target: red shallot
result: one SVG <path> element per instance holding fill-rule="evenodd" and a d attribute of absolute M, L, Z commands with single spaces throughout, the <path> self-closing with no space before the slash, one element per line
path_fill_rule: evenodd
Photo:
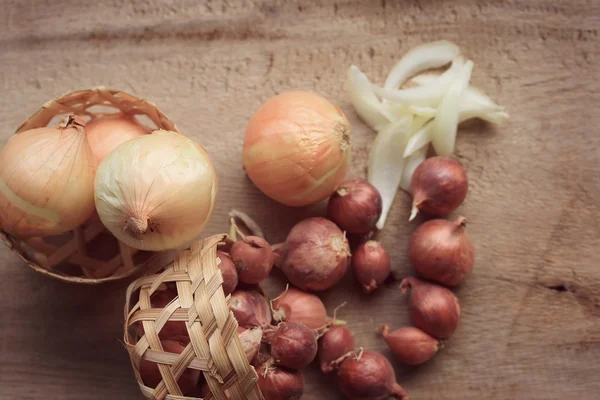
<path fill-rule="evenodd" d="M 341 358 L 354 350 L 354 336 L 346 325 L 334 325 L 320 338 L 319 342 L 318 355 L 321 371 L 324 373 L 329 373 L 333 371 L 337 368 Z"/>
<path fill-rule="evenodd" d="M 471 242 L 465 233 L 466 218 L 460 217 L 454 222 L 441 219 L 429 220 L 422 225 L 411 235 L 409 247 L 409 256 L 412 264 L 420 275 L 430 280 L 449 286 L 456 286 L 462 283 L 472 271 L 474 262 L 474 250 Z"/>
<path fill-rule="evenodd" d="M 256 369 L 258 376 L 258 384 L 261 392 L 266 400 L 297 400 L 302 397 L 304 390 L 304 377 L 301 371 L 297 370 L 293 370 L 275 366 L 275 361 L 271 358 L 256 365 Z"/>
<path fill-rule="evenodd" d="M 247 329 L 255 327 L 261 327 L 261 328 L 269 326 L 272 318 L 269 304 L 265 297 L 255 290 L 241 290 L 239 289 L 231 294 L 231 309 L 240 326 Z"/>
<path fill-rule="evenodd" d="M 456 329 L 459 323 L 461 311 L 458 300 L 454 294 L 448 289 L 439 285 L 427 282 L 414 277 L 410 276 L 402 280 L 400 287 L 404 294 L 410 289 L 409 307 L 413 324 L 432 336 L 439 339 L 445 339 L 450 337 Z"/>
<path fill-rule="evenodd" d="M 236 288 L 238 284 L 238 274 L 234 264 L 230 256 L 222 251 L 217 251 L 218 262 L 218 266 L 221 272 L 223 279 L 223 283 L 222 287 L 225 295 L 231 294 Z"/>
<path fill-rule="evenodd" d="M 184 321 L 168 321 L 163 326 L 158 333 L 160 340 L 168 340 L 177 341 L 183 344 L 186 344 L 190 342 L 188 331 Z M 163 309 L 177 297 L 176 293 L 170 290 L 157 290 L 151 297 L 151 307 L 155 309 Z M 139 337 L 141 337 L 146 333 L 141 322 L 136 323 L 136 330 Z"/>
<path fill-rule="evenodd" d="M 236 241 L 232 246 L 230 251 L 231 257 L 234 262 L 238 272 L 239 280 L 244 283 L 252 285 L 257 284 L 268 276 L 272 268 L 274 258 L 273 253 L 269 244 L 265 239 L 257 236 L 243 236 L 241 240 Z"/>
<path fill-rule="evenodd" d="M 389 276 L 391 272 L 391 261 L 386 251 L 379 241 L 370 240 L 359 246 L 354 252 L 352 258 L 352 266 L 354 274 L 357 280 L 361 285 L 366 293 L 370 293 L 379 287 Z"/>
<path fill-rule="evenodd" d="M 345 358 L 338 371 L 337 378 L 337 384 L 340 391 L 350 400 L 386 400 L 390 398 L 401 399 L 408 399 L 407 394 L 401 386 L 397 383 L 394 370 L 387 358 L 377 352 L 361 350 L 357 356 Z"/>
<path fill-rule="evenodd" d="M 422 162 L 415 170 L 411 182 L 411 191 L 413 195 L 412 211 L 409 220 L 413 220 L 419 211 L 441 216 L 448 215 L 462 204 L 466 197 L 468 189 L 468 181 L 466 173 L 463 167 L 456 161 L 450 158 L 444 157 L 432 157 Z"/>
<path fill-rule="evenodd" d="M 418 365 L 424 363 L 434 357 L 437 352 L 441 347 L 441 343 L 437 340 L 418 328 L 412 327 L 403 327 L 391 332 L 388 325 L 384 325 L 379 329 L 392 353 L 396 359 L 405 364 L 410 365 Z"/>
<path fill-rule="evenodd" d="M 290 232 L 281 251 L 281 255 L 278 265 L 292 284 L 304 290 L 322 291 L 330 288 L 339 282 L 346 272 L 349 263 L 350 253 L 348 242 L 344 234 L 333 222 L 321 217 L 312 217 L 304 220 L 294 226 Z"/>
<path fill-rule="evenodd" d="M 277 322 L 290 322 L 301 323 L 312 329 L 319 329 L 328 324 L 329 320 L 324 304 L 318 296 L 293 288 L 288 288 L 281 294 L 272 301 L 273 319 Z"/>
<path fill-rule="evenodd" d="M 154 389 L 163 379 L 158 366 L 157 363 L 142 358 L 139 365 L 139 373 L 145 385 Z M 202 372 L 198 370 L 187 368 L 181 375 L 177 381 L 177 383 L 181 391 L 184 396 L 195 391 Z M 164 351 L 175 354 L 181 354 L 185 348 L 185 346 L 178 342 L 169 340 L 161 340 L 161 344 Z"/>
<path fill-rule="evenodd" d="M 382 198 L 376 188 L 367 181 L 362 179 L 354 179 L 344 183 L 332 195 L 329 200 L 327 211 L 328 218 L 337 224 L 340 228 L 348 233 L 355 234 L 365 234 L 375 229 L 375 225 L 381 215 L 382 209 Z"/>
<path fill-rule="evenodd" d="M 284 322 L 279 325 L 270 342 L 271 346 L 271 354 L 279 366 L 295 369 L 300 369 L 305 367 L 313 361 L 317 353 L 318 344 L 317 343 L 317 335 L 315 331 L 302 324 L 290 322 Z"/>

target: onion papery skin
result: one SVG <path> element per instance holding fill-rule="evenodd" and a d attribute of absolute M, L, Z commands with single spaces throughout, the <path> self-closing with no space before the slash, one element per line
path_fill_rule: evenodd
<path fill-rule="evenodd" d="M 423 331 L 437 339 L 447 339 L 452 336 L 459 324 L 461 313 L 461 308 L 458 300 L 454 294 L 448 289 L 440 285 L 421 280 L 412 276 L 408 276 L 402 280 L 400 287 L 404 294 L 410 289 L 409 307 L 412 323 Z"/>
<path fill-rule="evenodd" d="M 294 288 L 289 288 L 282 294 L 276 296 L 272 303 L 273 313 L 273 317 L 276 322 L 290 322 L 301 323 L 312 329 L 320 329 L 324 327 L 328 324 L 329 320 L 325 306 L 319 297 L 314 294 L 305 292 Z"/>
<path fill-rule="evenodd" d="M 289 206 L 304 206 L 316 203 L 330 196 L 343 181 L 349 168 L 351 149 L 351 130 L 349 122 L 341 110 L 324 98 L 311 92 L 293 91 L 280 94 L 264 103 L 249 121 L 246 131 L 242 154 L 244 168 L 252 182 L 265 194 L 276 201 Z"/>
<path fill-rule="evenodd" d="M 86 127 L 86 132 L 89 142 L 98 164 L 113 150 L 123 143 L 129 140 L 142 135 L 149 134 L 150 130 L 137 123 L 132 117 L 119 117 L 115 118 L 93 119 Z"/>
<path fill-rule="evenodd" d="M 218 191 L 216 174 L 211 160 L 204 148 L 179 133 L 159 130 L 149 135 L 141 136 L 123 143 L 107 156 L 98 168 L 95 181 L 95 203 L 100 219 L 116 238 L 136 249 L 156 251 L 179 248 L 189 243 L 199 235 L 212 215 Z"/>
<path fill-rule="evenodd" d="M 350 400 L 387 400 L 391 398 L 406 400 L 408 399 L 406 392 L 397 384 L 394 370 L 391 364 L 386 357 L 376 352 L 370 351 L 365 351 L 355 356 L 351 356 L 345 359 L 340 366 L 337 376 L 337 382 L 339 390 Z"/>
<path fill-rule="evenodd" d="M 465 232 L 466 218 L 460 217 L 454 222 L 441 219 L 430 220 L 421 225 L 411 236 L 409 244 L 409 257 L 412 264 L 419 274 L 425 278 L 449 286 L 458 286 L 472 273 L 474 262 L 474 247 Z"/>
<path fill-rule="evenodd" d="M 413 327 L 403 327 L 391 332 L 390 333 L 389 326 L 385 325 L 380 328 L 380 332 L 382 332 L 383 337 L 395 358 L 401 362 L 408 365 L 419 365 L 425 363 L 436 355 L 441 346 L 440 342 L 420 329 Z"/>
<path fill-rule="evenodd" d="M 21 237 L 58 235 L 74 229 L 84 223 L 94 213 L 94 176 L 96 169 L 96 161 L 85 135 L 85 123 L 77 117 L 69 116 L 56 128 L 45 127 L 28 130 L 14 135 L 10 138 L 0 154 L 0 228 L 10 234 Z"/>
<path fill-rule="evenodd" d="M 413 216 L 417 210 L 433 215 L 444 216 L 449 214 L 460 206 L 466 198 L 468 189 L 468 180 L 465 169 L 455 160 L 445 157 L 432 157 L 422 162 L 415 170 L 411 180 L 411 190 L 413 194 Z"/>
<path fill-rule="evenodd" d="M 319 339 L 318 356 L 321 371 L 324 373 L 329 373 L 333 371 L 337 368 L 336 361 L 353 350 L 355 345 L 354 336 L 346 325 L 334 325 Z"/>
<path fill-rule="evenodd" d="M 327 290 L 337 284 L 342 278 L 346 272 L 350 261 L 350 251 L 348 242 L 343 233 L 333 222 L 321 217 L 314 217 L 302 221 L 294 226 L 288 235 L 282 251 L 282 256 L 279 262 L 279 266 L 291 283 L 299 288 L 304 290 L 319 291 Z"/>

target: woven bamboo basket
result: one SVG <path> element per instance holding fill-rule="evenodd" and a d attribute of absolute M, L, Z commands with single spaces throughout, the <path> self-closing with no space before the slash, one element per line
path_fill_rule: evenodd
<path fill-rule="evenodd" d="M 184 397 L 178 383 L 180 376 L 188 369 L 200 371 L 208 384 L 211 393 L 203 399 L 255 400 L 264 399 L 257 384 L 257 373 L 249 364 L 236 332 L 238 324 L 229 307 L 230 296 L 225 296 L 222 288 L 223 278 L 217 266 L 216 247 L 227 239 L 227 235 L 217 235 L 195 243 L 162 272 L 140 278 L 130 285 L 126 293 L 124 343 L 129 354 L 140 389 L 146 398 L 154 400 L 165 400 L 201 399 L 197 397 Z M 168 321 L 184 321 L 190 341 L 180 354 L 171 353 L 164 350 L 158 335 Z M 150 296 L 167 283 L 175 283 L 177 295 L 165 308 L 151 308 Z M 158 364 L 162 380 L 154 389 L 145 385 L 139 371 L 142 359 Z"/>
<path fill-rule="evenodd" d="M 46 275 L 65 281 L 80 283 L 94 284 L 123 278 L 143 269 L 152 263 L 163 262 L 157 253 L 139 251 L 125 245 L 112 236 L 102 224 L 98 216 L 94 214 L 86 223 L 74 230 L 58 236 L 21 238 L 12 236 L 0 229 L 0 236 L 9 248 L 16 252 L 31 268 Z M 161 129 L 179 132 L 173 122 L 152 103 L 121 91 L 99 87 L 91 89 L 72 92 L 46 103 L 38 111 L 19 126 L 15 134 L 31 129 L 55 125 L 67 114 L 77 114 L 87 122 L 100 118 L 124 116 L 130 116 L 137 122 L 151 130 Z"/>

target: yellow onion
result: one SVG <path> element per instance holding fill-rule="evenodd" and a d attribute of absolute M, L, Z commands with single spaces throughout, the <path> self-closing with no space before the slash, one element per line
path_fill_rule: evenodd
<path fill-rule="evenodd" d="M 245 136 L 243 152 L 243 162 L 246 173 L 256 186 L 269 197 L 288 206 L 303 206 L 316 203 L 330 196 L 344 180 L 349 167 L 351 142 L 351 133 L 350 124 L 340 109 L 319 95 L 310 92 L 294 91 L 281 94 L 267 101 L 249 121 Z"/>
<path fill-rule="evenodd" d="M 190 139 L 176 132 L 158 130 L 149 135 L 144 135 L 130 140 L 120 145 L 105 158 L 98 168 L 94 188 L 96 208 L 103 223 L 119 240 L 134 248 L 156 251 L 177 248 L 188 243 L 199 235 L 211 216 L 217 194 L 217 182 L 214 167 L 206 151 L 199 145 Z"/>
<path fill-rule="evenodd" d="M 137 123 L 132 118 L 126 117 L 114 118 L 97 119 L 90 122 L 86 127 L 86 132 L 91 148 L 99 163 L 113 150 L 121 144 L 133 138 L 150 133 L 148 129 Z"/>
<path fill-rule="evenodd" d="M 20 237 L 57 235 L 73 229 L 85 222 L 94 211 L 93 189 L 96 161 L 85 135 L 85 123 L 76 116 L 68 116 L 55 128 L 46 127 L 28 130 L 12 136 L 0 154 L 0 227 L 7 232 Z"/>

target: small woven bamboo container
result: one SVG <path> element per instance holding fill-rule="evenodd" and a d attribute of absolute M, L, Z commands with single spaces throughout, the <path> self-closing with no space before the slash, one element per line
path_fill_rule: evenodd
<path fill-rule="evenodd" d="M 222 287 L 223 279 L 217 266 L 216 257 L 217 246 L 225 242 L 227 235 L 217 235 L 195 243 L 161 273 L 140 278 L 132 283 L 127 290 L 125 309 L 124 342 L 130 357 L 140 389 L 147 399 L 158 400 L 192 400 L 200 397 L 184 397 L 177 383 L 178 379 L 187 368 L 201 371 L 209 386 L 211 394 L 204 396 L 205 400 L 253 400 L 264 399 L 257 384 L 257 373 L 249 364 L 236 332 L 238 324 L 229 307 L 230 296 L 225 297 Z M 158 334 L 167 321 L 185 321 L 190 342 L 180 354 L 164 352 Z M 177 284 L 177 297 L 163 309 L 152 308 L 150 300 L 152 294 L 169 281 Z M 158 364 L 162 380 L 154 389 L 144 385 L 138 368 L 142 359 Z"/>
<path fill-rule="evenodd" d="M 120 279 L 129 276 L 155 262 L 163 262 L 157 253 L 139 251 L 125 245 L 112 236 L 102 224 L 98 216 L 94 214 L 86 223 L 74 230 L 58 236 L 21 238 L 12 236 L 0 229 L 0 236 L 8 247 L 14 251 L 33 269 L 46 275 L 65 281 L 80 283 L 93 284 Z M 87 122 L 100 118 L 124 116 L 133 117 L 136 122 L 152 130 L 159 129 L 178 131 L 173 122 L 152 103 L 121 91 L 98 87 L 92 89 L 72 92 L 46 103 L 38 111 L 19 126 L 15 134 L 31 129 L 55 125 L 67 114 L 77 114 Z"/>

